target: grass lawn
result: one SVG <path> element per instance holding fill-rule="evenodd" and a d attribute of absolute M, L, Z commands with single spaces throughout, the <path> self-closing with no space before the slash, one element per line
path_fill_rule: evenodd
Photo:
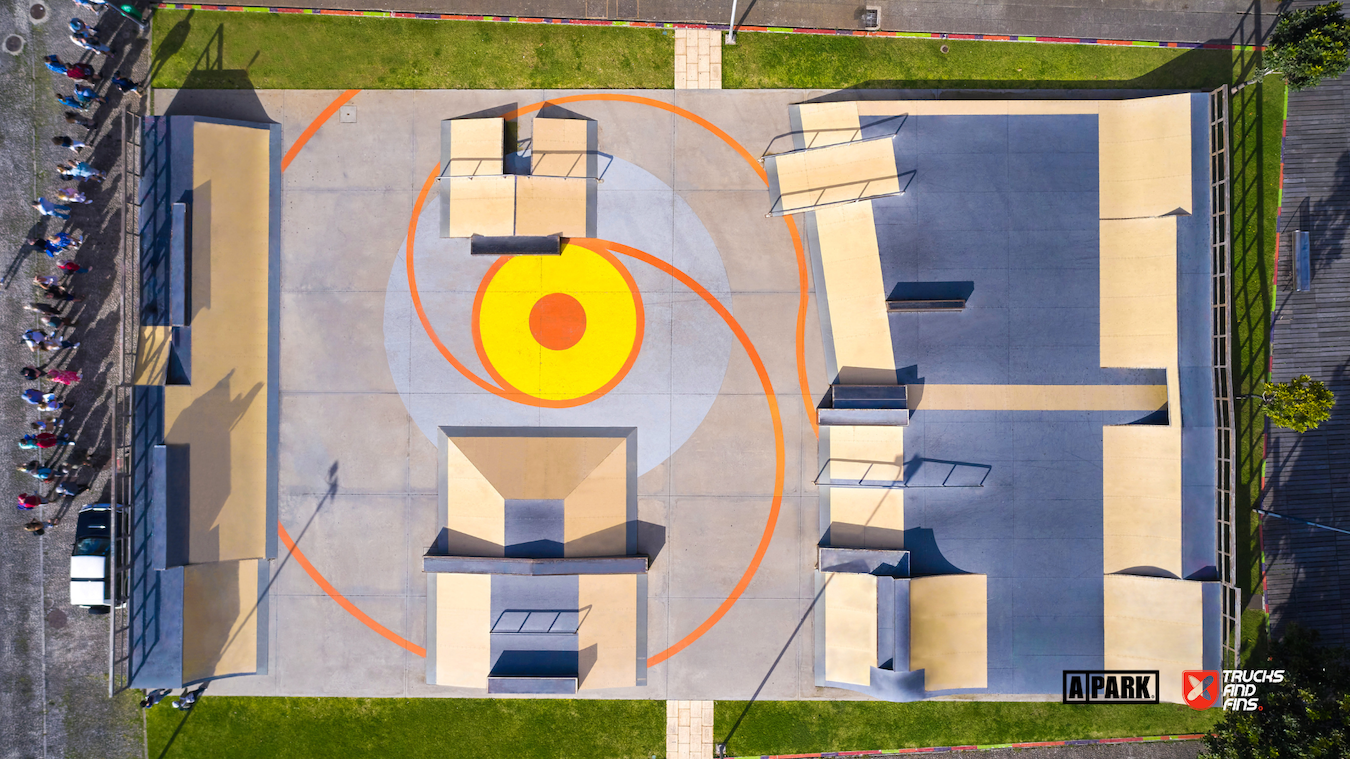
<path fill-rule="evenodd" d="M 218 757 L 225 759 L 314 759 L 318 757 L 397 757 L 407 759 L 461 757 L 584 757 L 588 759 L 660 756 L 665 752 L 665 704 L 659 701 L 531 700 L 276 698 L 208 697 L 186 714 L 163 704 L 147 712 L 147 755 L 152 759 Z"/>
<path fill-rule="evenodd" d="M 1233 54 L 1228 51 L 1171 49 L 974 41 L 898 39 L 746 33 L 737 37 L 737 45 L 723 48 L 724 88 L 1040 88 L 1212 89 L 1230 80 Z M 946 55 L 939 51 L 943 44 L 951 49 Z"/>
<path fill-rule="evenodd" d="M 494 89 L 533 88 L 672 88 L 674 36 L 659 30 L 365 18 L 341 18 L 250 13 L 164 10 L 154 13 L 152 86 L 170 88 L 332 89 L 366 88 L 379 89 L 457 88 Z"/>
<path fill-rule="evenodd" d="M 1233 96 L 1230 144 L 1232 155 L 1231 215 L 1233 252 L 1232 292 L 1234 313 L 1233 356 L 1233 389 L 1237 395 L 1254 393 L 1267 378 L 1270 354 L 1270 319 L 1273 306 L 1273 284 L 1280 189 L 1280 156 L 1286 91 L 1282 79 L 1269 76 L 1261 85 L 1248 87 Z M 1260 559 L 1255 514 L 1251 511 L 1259 499 L 1264 455 L 1264 419 L 1253 400 L 1239 400 L 1236 408 L 1238 488 L 1235 498 L 1238 538 L 1237 571 L 1245 602 L 1261 590 Z M 1264 651 L 1266 615 L 1249 612 L 1243 615 L 1244 655 Z M 1249 70 L 1255 61 L 1250 57 L 1238 60 L 1239 67 Z M 1259 639 L 1262 645 L 1246 645 Z M 1234 78 L 1244 78 L 1241 71 Z"/>
<path fill-rule="evenodd" d="M 895 704 L 871 701 L 838 701 L 830 702 L 754 702 L 747 712 L 745 702 L 718 702 L 715 707 L 715 735 L 718 743 L 730 736 L 727 755 L 738 756 L 919 747 L 1198 733 L 1207 731 L 1222 715 L 1221 710 L 1195 711 L 1183 705 L 1103 706 L 1073 706 L 1056 703 L 938 702 Z"/>

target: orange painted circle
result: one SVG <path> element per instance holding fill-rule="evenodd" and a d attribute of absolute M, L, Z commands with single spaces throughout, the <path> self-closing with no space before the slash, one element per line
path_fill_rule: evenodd
<path fill-rule="evenodd" d="M 586 326 L 586 312 L 582 305 L 573 297 L 565 293 L 552 293 L 539 299 L 531 309 L 528 322 L 531 334 L 540 345 L 549 350 L 562 351 L 572 347 L 584 337 Z"/>
<path fill-rule="evenodd" d="M 609 379 L 594 389 L 578 396 L 567 398 L 548 398 L 520 389 L 510 382 L 493 362 L 484 343 L 482 321 L 484 301 L 495 276 L 515 257 L 502 255 L 495 261 L 481 280 L 472 308 L 470 329 L 479 361 L 495 385 L 475 379 L 476 384 L 503 398 L 526 405 L 547 408 L 565 408 L 583 405 L 604 396 L 624 379 L 635 363 L 644 339 L 645 313 L 640 291 L 630 272 L 616 256 L 601 245 L 590 244 L 586 241 L 569 239 L 563 249 L 566 256 L 566 246 L 574 246 L 600 257 L 621 277 L 632 299 L 634 333 L 632 343 L 622 364 Z M 414 294 L 415 306 L 424 328 L 435 343 L 439 345 L 439 339 L 421 311 L 414 278 L 411 274 L 411 255 L 409 255 L 410 291 Z M 414 210 L 415 217 L 421 213 L 420 202 Z M 584 330 L 578 341 L 585 337 Z"/>

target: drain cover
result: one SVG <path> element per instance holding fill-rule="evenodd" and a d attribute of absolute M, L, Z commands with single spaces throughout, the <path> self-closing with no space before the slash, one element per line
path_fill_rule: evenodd
<path fill-rule="evenodd" d="M 48 625 L 55 629 L 61 629 L 67 624 L 67 616 L 65 612 L 60 609 L 53 609 L 46 617 Z"/>
<path fill-rule="evenodd" d="M 34 3 L 29 10 L 30 18 L 35 22 L 40 22 L 45 20 L 48 15 L 48 9 L 43 3 Z"/>
<path fill-rule="evenodd" d="M 9 35 L 4 42 L 4 48 L 6 52 L 12 55 L 17 55 L 23 50 L 25 42 L 23 38 L 17 35 Z"/>

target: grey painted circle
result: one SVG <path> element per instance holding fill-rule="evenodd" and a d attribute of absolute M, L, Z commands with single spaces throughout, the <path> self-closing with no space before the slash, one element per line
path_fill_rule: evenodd
<path fill-rule="evenodd" d="M 605 396 L 573 408 L 540 408 L 508 401 L 479 388 L 453 368 L 428 337 L 414 309 L 407 279 L 405 249 L 401 249 L 389 277 L 384 316 L 385 347 L 394 383 L 412 419 L 434 444 L 439 426 L 548 426 L 637 427 L 638 473 L 643 474 L 661 464 L 691 436 L 708 413 L 720 389 L 736 339 L 721 319 L 700 297 L 655 268 L 625 256 L 617 256 L 632 275 L 642 294 L 645 316 L 643 347 L 627 376 Z M 597 194 L 597 237 L 633 247 L 682 269 L 732 311 L 729 283 L 722 260 L 709 233 L 687 203 L 659 178 L 622 159 L 600 156 L 601 178 Z M 438 197 L 433 192 L 424 204 L 415 233 L 415 270 L 420 301 L 439 338 L 458 360 L 482 378 L 488 378 L 476 356 L 469 325 L 475 293 L 493 258 L 469 255 L 469 240 L 440 238 Z"/>

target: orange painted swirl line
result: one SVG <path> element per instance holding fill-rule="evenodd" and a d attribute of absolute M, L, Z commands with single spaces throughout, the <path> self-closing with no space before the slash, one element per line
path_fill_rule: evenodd
<path fill-rule="evenodd" d="M 650 106 L 682 117 L 704 128 L 722 140 L 738 154 L 768 187 L 769 183 L 767 172 L 755 157 L 726 132 L 697 114 L 669 103 L 646 97 L 619 93 L 594 93 L 566 96 L 539 102 L 518 108 L 503 115 L 507 121 L 537 111 L 550 104 L 559 105 L 576 102 L 596 101 L 625 102 Z M 808 271 L 804 249 L 795 220 L 786 214 L 783 218 L 792 240 L 797 260 L 800 293 L 795 337 L 798 381 L 805 412 L 815 435 L 819 436 L 818 421 L 806 373 L 805 342 L 806 317 L 808 302 Z"/>
<path fill-rule="evenodd" d="M 388 629 L 365 613 L 343 595 L 323 577 L 299 549 L 283 526 L 278 522 L 278 535 L 297 562 L 322 590 L 347 611 L 367 626 L 387 639 L 412 653 L 422 657 L 426 656 L 426 649 L 416 645 Z"/>
<path fill-rule="evenodd" d="M 315 120 L 311 122 L 287 151 L 280 163 L 280 169 L 283 173 L 294 159 L 318 130 L 348 101 L 361 91 L 357 89 L 351 89 L 346 91 L 326 107 Z"/>
<path fill-rule="evenodd" d="M 728 596 L 703 623 L 670 647 L 648 658 L 648 668 L 657 665 L 689 646 L 714 626 L 731 608 L 741 596 L 761 565 L 772 539 L 780 512 L 784 488 L 785 466 L 785 451 L 783 429 L 778 403 L 767 370 L 749 337 L 724 305 L 705 288 L 686 273 L 667 262 L 635 248 L 609 241 L 597 240 L 579 240 L 578 242 L 608 247 L 614 251 L 641 261 L 666 273 L 697 294 L 719 315 L 739 341 L 754 366 L 764 392 L 772 419 L 776 459 L 774 491 L 769 514 L 759 544 L 748 566 Z"/>
<path fill-rule="evenodd" d="M 391 642 L 420 657 L 426 658 L 426 650 L 390 630 L 369 616 L 337 590 L 311 563 L 278 520 L 277 528 L 279 537 L 297 563 L 316 584 L 335 602 L 362 623 Z M 283 173 L 294 158 L 322 125 L 360 90 L 347 90 L 330 104 L 305 130 L 287 152 L 279 167 Z"/>
<path fill-rule="evenodd" d="M 641 251 L 616 243 L 604 243 L 616 251 L 645 262 L 669 274 L 697 293 L 715 310 L 737 337 L 754 365 L 765 392 L 773 423 L 776 454 L 775 487 L 768 519 L 758 547 L 747 569 L 726 599 L 700 626 L 669 648 L 648 658 L 648 666 L 655 666 L 687 647 L 713 627 L 730 609 L 745 591 L 766 555 L 780 513 L 785 473 L 785 458 L 781 414 L 766 368 L 745 332 L 721 303 L 687 274 L 667 263 Z M 570 96 L 542 102 L 516 109 L 503 117 L 510 119 L 539 110 L 546 105 L 585 101 L 614 101 L 644 104 L 679 115 L 707 129 L 735 150 L 767 185 L 767 174 L 754 157 L 724 131 L 696 114 L 670 104 L 644 97 L 613 93 L 598 93 Z M 483 380 L 456 359 L 431 328 L 415 286 L 412 256 L 417 220 L 439 172 L 438 164 L 427 177 L 416 200 L 407 235 L 407 269 L 414 306 L 426 332 L 438 350 L 461 374 L 489 392 L 514 400 L 513 394 Z M 807 416 L 818 436 L 818 425 L 807 382 L 804 343 L 806 312 L 808 303 L 806 259 L 800 236 L 793 218 L 784 216 L 797 256 L 800 295 L 796 331 L 798 379 Z M 364 613 L 331 585 L 306 558 L 279 522 L 279 536 L 305 572 L 339 605 L 380 635 L 415 654 L 425 657 L 425 650 L 389 630 Z M 360 90 L 348 90 L 336 99 L 312 122 L 282 160 L 282 172 L 318 129 Z"/>

